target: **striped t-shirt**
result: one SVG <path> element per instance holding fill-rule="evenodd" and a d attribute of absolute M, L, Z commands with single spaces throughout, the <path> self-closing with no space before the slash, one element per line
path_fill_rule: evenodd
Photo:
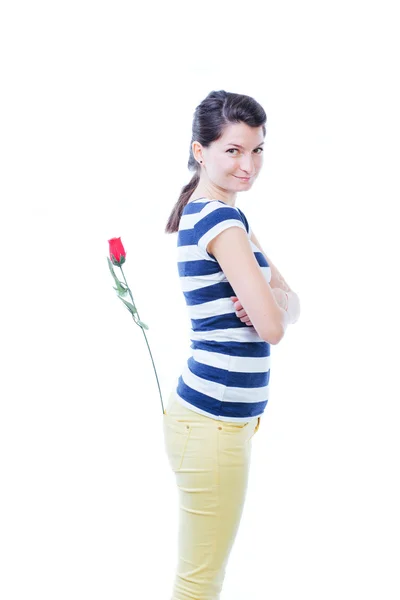
<path fill-rule="evenodd" d="M 246 422 L 261 415 L 268 403 L 270 364 L 270 344 L 260 338 L 255 328 L 244 323 L 236 316 L 234 304 L 230 298 L 235 293 L 215 257 L 206 250 L 207 244 L 223 230 L 236 225 L 246 231 L 257 262 L 268 283 L 271 279 L 271 270 L 264 255 L 250 239 L 251 229 L 244 214 L 239 208 L 231 206 L 222 201 L 199 198 L 188 203 L 184 208 L 180 221 L 177 240 L 177 264 L 180 281 L 191 321 L 191 353 L 177 381 L 175 399 L 191 410 L 222 421 Z"/>

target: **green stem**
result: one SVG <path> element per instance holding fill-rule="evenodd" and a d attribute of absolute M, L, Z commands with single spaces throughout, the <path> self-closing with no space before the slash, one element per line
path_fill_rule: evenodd
<path fill-rule="evenodd" d="M 143 327 L 140 327 L 145 338 L 146 343 L 149 351 L 155 374 L 159 391 L 161 402 L 163 414 L 164 414 L 164 406 L 163 404 L 161 390 L 154 361 L 153 358 L 147 338 L 145 331 Z M 140 317 L 134 301 L 133 298 L 131 291 L 128 285 L 121 265 L 118 265 L 120 268 L 126 285 L 133 304 L 135 306 L 137 313 L 139 319 L 141 318 Z"/>

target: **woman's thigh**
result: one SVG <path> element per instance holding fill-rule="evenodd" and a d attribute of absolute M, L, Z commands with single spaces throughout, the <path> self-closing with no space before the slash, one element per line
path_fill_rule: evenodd
<path fill-rule="evenodd" d="M 175 583 L 174 598 L 201 597 L 217 598 L 221 590 L 227 563 L 238 529 L 244 505 L 248 481 L 251 451 L 251 440 L 260 425 L 260 417 L 244 423 L 220 421 L 192 411 L 181 404 L 171 395 L 164 416 L 164 431 L 168 460 L 175 475 L 179 493 L 179 510 L 178 563 Z"/>

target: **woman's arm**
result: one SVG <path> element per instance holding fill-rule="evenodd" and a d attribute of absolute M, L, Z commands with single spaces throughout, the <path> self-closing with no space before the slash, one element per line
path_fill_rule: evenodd
<path fill-rule="evenodd" d="M 285 309 L 289 315 L 289 320 L 290 324 L 294 324 L 298 320 L 300 313 L 300 304 L 299 299 L 296 293 L 292 291 L 292 290 L 283 277 L 277 268 L 263 250 L 253 231 L 249 239 L 255 244 L 265 257 L 271 269 L 271 280 L 269 284 L 271 288 L 278 288 L 287 293 L 287 306 Z"/>
<path fill-rule="evenodd" d="M 269 284 L 271 288 L 279 288 L 286 292 L 292 292 L 290 287 L 285 280 L 277 268 L 263 250 L 253 231 L 250 238 L 254 244 L 255 244 L 265 257 L 271 269 L 271 280 Z"/>

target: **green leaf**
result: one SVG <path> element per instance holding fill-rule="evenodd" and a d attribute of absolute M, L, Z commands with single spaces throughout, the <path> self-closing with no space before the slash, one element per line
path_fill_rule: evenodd
<path fill-rule="evenodd" d="M 143 322 L 139 319 L 137 322 L 140 326 L 147 330 L 150 328 Z"/>
<path fill-rule="evenodd" d="M 124 297 L 126 296 L 128 292 L 128 288 L 123 288 L 125 287 L 118 286 L 118 288 L 113 287 L 113 288 L 120 296 Z"/>
<path fill-rule="evenodd" d="M 112 288 L 116 290 L 118 294 L 125 297 L 129 288 L 117 278 L 116 274 L 115 274 L 111 260 L 107 256 L 108 263 L 110 270 L 111 273 L 117 286 L 117 288 Z"/>
<path fill-rule="evenodd" d="M 135 306 L 129 302 L 125 300 L 119 296 L 118 296 L 121 301 L 126 305 L 128 309 L 131 313 L 133 315 L 137 314 L 137 310 Z"/>
<path fill-rule="evenodd" d="M 107 257 L 107 259 L 109 267 L 111 274 L 113 277 L 117 285 L 120 283 L 114 271 L 112 262 L 111 261 L 109 257 Z"/>

